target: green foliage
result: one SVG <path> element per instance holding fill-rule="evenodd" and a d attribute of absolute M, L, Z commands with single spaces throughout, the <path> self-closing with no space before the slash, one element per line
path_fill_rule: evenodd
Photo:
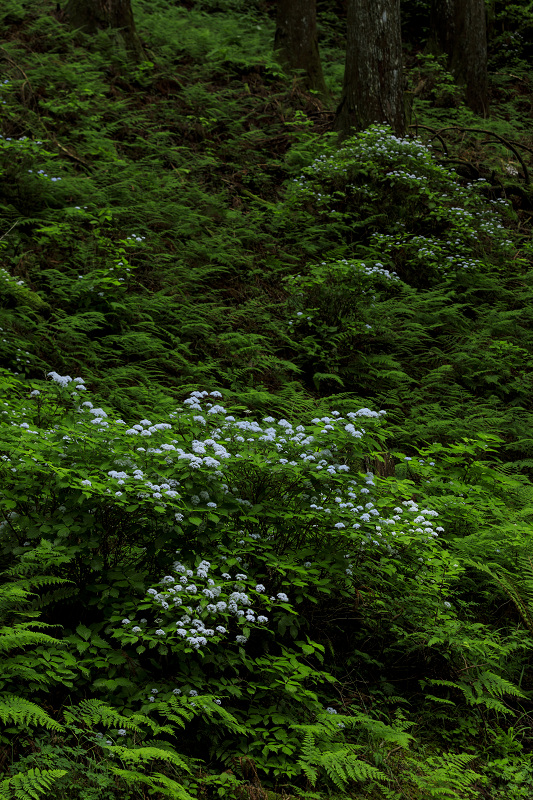
<path fill-rule="evenodd" d="M 416 766 L 419 774 L 414 770 L 411 774 L 411 778 L 424 797 L 442 800 L 457 800 L 464 798 L 480 798 L 479 790 L 471 785 L 483 776 L 466 766 L 474 759 L 473 755 L 465 753 L 448 753 L 445 758 L 429 756 L 424 763 L 418 762 Z"/>
<path fill-rule="evenodd" d="M 39 707 L 35 704 L 14 695 L 4 695 L 0 697 L 0 718 L 3 724 L 7 722 L 13 723 L 15 726 L 23 728 L 29 726 L 34 727 L 38 725 L 55 730 L 62 730 L 62 726 L 52 719 Z"/>
<path fill-rule="evenodd" d="M 313 724 L 294 726 L 304 735 L 298 764 L 312 785 L 316 785 L 319 773 L 324 773 L 338 790 L 346 789 L 351 782 L 364 783 L 368 781 L 386 782 L 386 777 L 381 770 L 358 757 L 357 752 L 364 751 L 365 745 L 350 745 L 341 740 L 345 737 L 342 732 L 349 726 L 355 728 L 360 726 L 368 737 L 380 740 L 382 744 L 393 743 L 401 748 L 407 748 L 412 737 L 397 727 L 387 725 L 362 713 L 351 716 L 340 716 L 335 713 Z"/>
<path fill-rule="evenodd" d="M 3 455 L 4 556 L 15 576 L 46 566 L 52 576 L 32 578 L 42 588 L 55 581 L 53 571 L 61 564 L 61 580 L 76 584 L 75 603 L 67 617 L 79 619 L 76 604 L 97 614 L 98 624 L 67 626 L 60 640 L 91 697 L 61 711 L 64 736 L 93 737 L 95 728 L 117 729 L 125 745 L 104 738 L 106 760 L 117 758 L 128 767 L 106 766 L 127 784 L 144 783 L 163 793 L 174 791 L 172 769 L 188 775 L 191 787 L 199 780 L 191 771 L 205 747 L 224 765 L 238 756 L 251 758 L 260 774 L 273 781 L 305 775 L 311 782 L 329 781 L 338 789 L 352 783 L 389 780 L 368 758 L 386 742 L 406 750 L 410 739 L 401 726 L 365 715 L 357 705 L 333 722 L 323 716 L 331 686 L 340 683 L 346 693 L 351 681 L 330 657 L 345 659 L 348 669 L 360 661 L 362 646 L 370 670 L 385 655 L 409 653 L 416 674 L 416 660 L 432 651 L 447 655 L 448 667 L 420 686 L 456 690 L 467 706 L 508 714 L 505 696 L 525 696 L 499 669 L 514 648 L 479 624 L 466 627 L 447 600 L 464 571 L 453 552 L 439 544 L 434 511 L 411 499 L 413 492 L 442 505 L 444 518 L 463 505 L 467 480 L 476 488 L 472 508 L 483 498 L 482 486 L 494 488 L 494 469 L 471 456 L 486 452 L 487 443 L 439 449 L 439 468 L 422 458 L 417 468 L 430 479 L 420 483 L 416 471 L 380 478 L 364 468 L 382 453 L 388 430 L 383 413 L 368 410 L 338 412 L 300 424 L 267 416 L 261 423 L 217 404 L 220 393 L 195 392 L 162 423 L 145 419 L 131 427 L 91 401 L 83 380 L 51 373 L 52 380 L 29 392 L 22 381 L 6 377 L 10 400 L 4 400 L 6 421 L 0 445 Z M 468 473 L 441 492 L 440 472 L 451 476 L 454 460 L 462 464 L 470 457 Z M 65 597 L 43 594 L 45 618 L 53 622 Z M 334 620 L 339 613 L 352 617 L 352 640 L 349 646 Z M 155 771 L 140 772 L 140 765 L 164 759 L 169 784 Z M 11 715 L 16 725 L 47 723 L 33 704 L 34 717 Z M 21 578 L 12 599 L 27 600 L 31 578 Z M 456 678 L 466 653 L 476 661 L 467 677 Z M 408 618 L 396 603 L 399 593 L 409 602 Z M 442 699 L 426 690 L 425 704 L 439 704 Z M 40 491 L 27 491 L 38 470 Z M 484 523 L 489 525 L 495 502 L 488 504 Z M 357 617 L 347 610 L 354 602 L 362 603 Z M 477 668 L 478 657 L 490 668 Z M 44 508 L 48 523 L 39 521 Z M 375 645 L 363 644 L 370 634 Z"/>
<path fill-rule="evenodd" d="M 371 397 L 399 419 L 411 408 L 408 437 L 399 425 L 397 442 L 404 448 L 416 429 L 418 441 L 454 439 L 488 427 L 507 438 L 510 452 L 515 435 L 526 448 L 530 367 L 521 368 L 530 361 L 530 277 L 526 250 L 509 266 L 513 243 L 511 208 L 500 199 L 486 199 L 488 185 L 482 181 L 463 186 L 456 175 L 438 164 L 432 152 L 415 141 L 399 141 L 379 128 L 360 134 L 337 151 L 333 143 L 302 172 L 289 189 L 283 217 L 286 228 L 301 237 L 322 236 L 327 229 L 335 235 L 338 247 L 326 258 L 286 277 L 291 315 L 286 325 L 309 389 L 332 392 L 349 391 L 361 398 Z M 320 218 L 322 226 L 311 225 L 310 218 Z M 324 249 L 325 241 L 316 239 L 316 248 Z"/>
<path fill-rule="evenodd" d="M 485 563 L 473 562 L 467 562 L 477 570 L 488 576 L 491 582 L 499 587 L 513 603 L 528 631 L 533 635 L 533 567 L 529 548 L 523 550 L 519 550 L 514 561 L 513 575 L 503 566 L 492 567 Z"/>
<path fill-rule="evenodd" d="M 71 31 L 50 0 L 10 1 L 2 6 L 0 173 L 0 572 L 0 796 L 96 800 L 163 798 L 448 798 L 531 797 L 531 651 L 533 630 L 531 381 L 533 344 L 529 189 L 525 180 L 529 153 L 530 73 L 527 61 L 529 7 L 495 3 L 490 24 L 494 116 L 481 124 L 462 105 L 443 61 L 417 53 L 428 29 L 426 0 L 403 3 L 414 130 L 428 139 L 400 139 L 378 126 L 339 144 L 317 99 L 287 81 L 272 52 L 273 8 L 270 3 L 216 0 L 173 5 L 136 0 L 133 14 L 149 60 L 130 65 L 109 30 L 90 38 Z M 318 3 L 324 72 L 333 95 L 341 91 L 345 23 L 333 3 Z"/>
<path fill-rule="evenodd" d="M 65 774 L 64 770 L 55 769 L 49 770 L 35 770 L 31 769 L 23 773 L 19 773 L 0 782 L 0 797 L 10 800 L 15 797 L 18 800 L 33 800 L 50 791 L 53 787 L 55 782 Z"/>

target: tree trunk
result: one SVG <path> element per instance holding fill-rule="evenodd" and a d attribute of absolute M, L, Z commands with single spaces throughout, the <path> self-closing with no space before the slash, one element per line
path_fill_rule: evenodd
<path fill-rule="evenodd" d="M 456 0 L 432 0 L 430 14 L 430 27 L 429 50 L 437 54 L 446 54 L 450 55 L 453 51 L 455 38 L 455 10 Z"/>
<path fill-rule="evenodd" d="M 318 91 L 323 97 L 328 95 L 323 75 L 319 52 L 316 17 L 316 0 L 278 0 L 274 47 L 283 66 L 289 70 L 301 70 L 305 72 L 304 83 L 306 88 Z"/>
<path fill-rule="evenodd" d="M 400 0 L 348 0 L 347 25 L 347 42 L 343 94 L 334 125 L 344 138 L 353 129 L 364 129 L 374 123 L 388 123 L 397 135 L 405 134 L 405 120 L 400 15 Z"/>
<path fill-rule="evenodd" d="M 466 103 L 474 112 L 487 117 L 489 108 L 487 65 L 487 38 L 485 0 L 432 0 L 430 48 L 437 52 L 444 53 L 448 56 L 448 66 L 458 84 L 466 86 Z"/>
<path fill-rule="evenodd" d="M 65 12 L 71 26 L 88 34 L 94 34 L 97 30 L 110 28 L 115 29 L 122 40 L 129 54 L 137 61 L 142 61 L 146 59 L 141 43 L 136 31 L 130 0 L 69 0 L 66 7 Z"/>

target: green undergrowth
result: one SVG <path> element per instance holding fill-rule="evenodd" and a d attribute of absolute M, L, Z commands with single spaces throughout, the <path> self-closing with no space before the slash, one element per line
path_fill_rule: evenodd
<path fill-rule="evenodd" d="M 386 414 L 350 404 L 313 419 L 253 418 L 240 407 L 225 407 L 221 392 L 196 392 L 163 418 L 142 419 L 131 428 L 79 379 L 52 373 L 51 380 L 28 383 L 3 372 L 2 479 L 2 549 L 0 714 L 5 726 L 0 745 L 12 754 L 1 792 L 28 787 L 38 796 L 53 781 L 57 797 L 140 796 L 145 785 L 158 797 L 254 797 L 254 790 L 295 797 L 336 796 L 358 787 L 369 797 L 480 797 L 479 790 L 505 772 L 507 785 L 532 782 L 528 761 L 515 761 L 521 748 L 503 721 L 526 717 L 532 682 L 528 670 L 532 630 L 529 522 L 521 503 L 532 486 L 491 466 L 490 457 L 499 440 L 487 434 L 451 447 L 435 446 L 383 478 L 371 470 L 390 434 Z M 501 597 L 508 597 L 516 614 L 502 617 Z"/>
<path fill-rule="evenodd" d="M 164 798 L 441 800 L 529 798 L 533 790 L 530 641 L 533 634 L 532 491 L 533 286 L 532 249 L 530 12 L 520 6 L 495 4 L 491 26 L 491 117 L 481 120 L 468 111 L 444 61 L 425 52 L 427 2 L 404 3 L 410 135 L 401 140 L 381 125 L 339 141 L 331 131 L 333 112 L 279 66 L 272 51 L 275 8 L 269 1 L 134 2 L 134 15 L 147 60 L 133 65 L 108 30 L 91 37 L 69 30 L 63 10 L 47 0 L 10 1 L 0 9 L 0 646 L 0 799 L 54 796 L 70 800 Z M 329 90 L 337 100 L 342 85 L 344 22 L 338 3 L 318 2 L 321 52 Z"/>

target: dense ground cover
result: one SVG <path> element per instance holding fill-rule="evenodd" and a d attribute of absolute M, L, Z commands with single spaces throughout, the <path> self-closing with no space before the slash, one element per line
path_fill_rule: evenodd
<path fill-rule="evenodd" d="M 531 796 L 533 580 L 531 561 L 533 296 L 530 229 L 531 75 L 526 65 L 529 16 L 519 5 L 498 9 L 492 24 L 492 116 L 482 121 L 468 112 L 441 61 L 423 52 L 424 3 L 406 4 L 405 21 L 413 135 L 403 140 L 377 126 L 340 143 L 330 131 L 333 113 L 282 71 L 272 54 L 273 8 L 261 2 L 135 3 L 135 18 L 149 60 L 132 65 L 108 32 L 91 38 L 70 32 L 54 3 L 11 1 L 1 12 L 0 381 L 2 396 L 0 441 L 1 653 L 0 691 L 2 798 L 56 794 L 60 798 L 223 797 L 506 798 Z M 319 3 L 324 71 L 334 97 L 342 80 L 343 22 L 333 4 Z"/>

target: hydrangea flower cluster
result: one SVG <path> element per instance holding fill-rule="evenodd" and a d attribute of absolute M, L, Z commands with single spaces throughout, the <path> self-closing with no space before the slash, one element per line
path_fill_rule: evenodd
<path fill-rule="evenodd" d="M 171 413 L 169 419 L 182 423 L 187 419 L 198 431 L 192 431 L 188 444 L 183 439 L 175 438 L 173 422 L 154 423 L 146 418 L 128 429 L 122 420 L 112 421 L 102 408 L 95 408 L 88 399 L 77 408 L 81 416 L 80 424 L 94 426 L 108 437 L 112 428 L 123 425 L 125 436 L 145 440 L 156 438 L 155 446 L 135 448 L 138 460 L 150 455 L 155 468 L 174 465 L 174 474 L 180 476 L 201 470 L 212 487 L 187 496 L 178 489 L 180 482 L 175 476 L 162 478 L 137 465 L 133 456 L 115 461 L 118 467 L 129 466 L 128 470 L 108 470 L 106 482 L 110 493 L 120 487 L 123 493 L 133 494 L 139 499 L 160 500 L 163 507 L 170 501 L 180 500 L 188 505 L 215 509 L 222 497 L 232 495 L 236 503 L 247 505 L 251 500 L 240 497 L 237 490 L 221 480 L 227 472 L 235 471 L 236 459 L 250 458 L 252 453 L 271 451 L 269 463 L 287 469 L 304 466 L 316 473 L 323 471 L 333 476 L 350 470 L 341 453 L 343 446 L 362 440 L 366 432 L 359 420 L 378 420 L 386 413 L 360 409 L 342 416 L 336 410 L 332 415 L 313 419 L 310 426 L 296 425 L 284 419 L 264 418 L 262 424 L 250 419 L 238 420 L 217 403 L 207 402 L 204 409 L 200 403 L 205 399 L 216 400 L 220 393 L 194 392 L 183 404 L 189 408 L 185 414 Z M 78 390 L 84 388 L 83 380 L 50 373 L 50 377 L 61 386 Z M 202 411 L 200 415 L 189 412 Z"/>
<path fill-rule="evenodd" d="M 216 573 L 229 567 L 214 567 L 208 560 L 203 560 L 192 570 L 180 561 L 173 563 L 172 573 L 163 577 L 156 588 L 147 589 L 147 600 L 139 605 L 139 610 L 149 610 L 159 622 L 159 626 L 155 631 L 155 636 L 174 641 L 181 638 L 185 647 L 197 650 L 230 635 L 230 629 L 236 629 L 240 632 L 232 635 L 235 642 L 242 645 L 247 642 L 250 629 L 268 624 L 268 618 L 252 606 L 254 601 L 268 608 L 276 601 L 288 603 L 288 598 L 284 593 L 268 598 L 264 585 L 254 583 L 246 574 L 236 573 L 233 577 L 226 571 L 220 575 Z M 136 639 L 151 634 L 151 629 L 145 625 L 141 626 L 124 617 L 122 624 L 128 634 Z M 131 637 L 119 634 L 123 640 Z"/>
<path fill-rule="evenodd" d="M 60 386 L 65 387 L 72 383 L 76 391 L 86 391 L 86 388 L 84 379 L 79 377 L 72 379 L 70 375 L 62 376 L 57 373 L 57 372 L 54 371 L 47 373 L 47 376 Z M 108 416 L 101 409 L 103 416 Z"/>
<path fill-rule="evenodd" d="M 165 513 L 165 524 L 183 529 L 192 518 L 194 526 L 214 513 L 240 517 L 260 499 L 258 492 L 270 486 L 268 504 L 281 512 L 290 500 L 296 521 L 301 513 L 310 540 L 320 541 L 332 531 L 344 532 L 358 552 L 370 546 L 389 552 L 398 552 L 402 541 L 413 536 L 422 542 L 434 541 L 439 531 L 431 521 L 436 512 L 425 509 L 420 512 L 416 503 L 398 503 L 393 510 L 378 504 L 379 493 L 372 473 L 360 473 L 357 468 L 363 453 L 383 436 L 379 426 L 386 412 L 362 408 L 342 414 L 337 410 L 303 425 L 268 416 L 260 422 L 249 418 L 238 419 L 220 406 L 220 392 L 195 391 L 183 402 L 187 410 L 170 413 L 170 422 L 154 422 L 145 418 L 129 429 L 122 419 L 113 420 L 105 410 L 85 400 L 76 407 L 80 418 L 75 442 L 71 436 L 60 436 L 61 463 L 66 464 L 73 446 L 76 453 L 77 485 L 88 497 L 102 495 L 114 504 L 145 503 L 159 506 Z M 116 466 L 104 473 L 89 459 L 85 465 L 80 459 L 81 441 L 93 442 L 96 450 L 106 447 L 114 459 Z M 49 377 L 76 402 L 80 391 L 86 389 L 82 378 L 73 378 L 52 372 Z M 36 433 L 29 423 L 10 420 L 21 436 Z M 259 539 L 260 534 L 250 522 L 246 527 L 246 536 Z M 280 516 L 280 524 L 272 523 L 271 536 L 284 527 Z M 58 437 L 53 428 L 44 435 L 53 441 Z"/>
<path fill-rule="evenodd" d="M 0 270 L 0 280 L 6 283 L 4 284 L 14 283 L 19 286 L 24 286 L 25 284 L 24 280 L 13 277 L 3 266 Z"/>

